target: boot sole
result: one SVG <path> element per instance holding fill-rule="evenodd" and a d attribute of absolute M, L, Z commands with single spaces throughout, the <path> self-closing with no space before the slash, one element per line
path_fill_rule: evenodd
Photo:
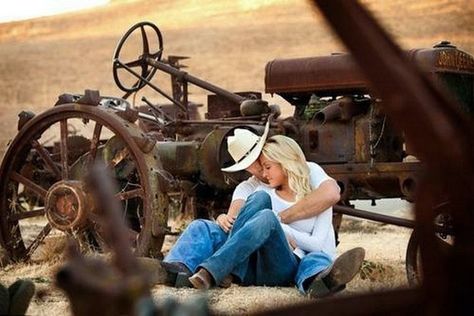
<path fill-rule="evenodd" d="M 322 298 L 342 290 L 345 289 L 345 284 L 351 281 L 360 270 L 365 254 L 365 249 L 358 247 L 344 253 L 336 259 L 330 269 L 328 269 L 316 276 L 308 289 L 308 292 L 311 297 Z"/>
<path fill-rule="evenodd" d="M 336 288 L 341 286 L 351 281 L 359 271 L 362 265 L 362 263 L 365 257 L 365 251 L 362 247 L 358 247 L 348 251 L 344 253 L 336 259 L 329 274 L 323 279 L 328 286 L 332 288 Z"/>

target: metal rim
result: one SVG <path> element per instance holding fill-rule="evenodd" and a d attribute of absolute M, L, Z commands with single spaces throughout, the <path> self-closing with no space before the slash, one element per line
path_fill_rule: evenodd
<path fill-rule="evenodd" d="M 137 254 L 148 254 L 152 249 L 156 252 L 160 250 L 163 242 L 164 235 L 152 236 L 152 225 L 166 226 L 167 214 L 162 214 L 157 221 L 152 222 L 152 214 L 157 208 L 156 202 L 152 201 L 152 197 L 157 197 L 161 194 L 158 183 L 154 180 L 153 169 L 160 166 L 157 154 L 153 150 L 147 153 L 143 152 L 139 145 L 139 140 L 145 136 L 137 126 L 118 117 L 112 110 L 98 106 L 71 104 L 65 104 L 49 110 L 35 117 L 25 124 L 11 144 L 4 157 L 0 174 L 0 224 L 2 239 L 4 246 L 13 260 L 27 260 L 54 227 L 50 220 L 34 238 L 27 248 L 19 226 L 20 221 L 34 217 L 40 217 L 47 213 L 44 206 L 47 193 L 51 186 L 45 185 L 40 185 L 22 174 L 21 169 L 26 163 L 27 158 L 32 155 L 42 161 L 42 166 L 55 176 L 55 183 L 71 179 L 69 172 L 72 165 L 68 160 L 68 120 L 75 119 L 82 119 L 94 124 L 94 130 L 88 155 L 97 156 L 101 131 L 106 128 L 123 141 L 128 156 L 133 161 L 139 181 L 139 187 L 116 194 L 122 200 L 139 199 L 141 204 L 141 216 L 139 216 L 139 229 L 135 245 Z M 43 145 L 38 143 L 38 138 L 54 125 L 59 125 L 60 131 L 60 158 L 53 158 L 51 152 Z M 23 207 L 18 213 L 19 194 L 22 186 L 24 191 L 30 190 L 42 201 L 32 210 L 25 212 Z M 87 164 L 94 160 L 89 158 Z M 94 225 L 100 224 L 94 221 Z"/>

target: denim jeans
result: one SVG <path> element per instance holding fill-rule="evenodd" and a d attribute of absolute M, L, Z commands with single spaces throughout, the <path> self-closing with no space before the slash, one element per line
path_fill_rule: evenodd
<path fill-rule="evenodd" d="M 163 261 L 168 262 L 179 262 L 185 264 L 190 271 L 194 273 L 199 265 L 206 259 L 210 257 L 223 245 L 229 235 L 223 231 L 218 224 L 210 220 L 198 219 L 191 222 L 179 238 Z"/>
<path fill-rule="evenodd" d="M 205 268 L 213 277 L 218 285 L 230 273 L 245 285 L 267 285 L 271 286 L 282 285 L 288 285 L 292 283 L 297 270 L 298 263 L 289 245 L 279 222 L 271 208 L 271 200 L 266 192 L 261 191 L 251 194 L 241 210 L 225 243 L 210 257 L 203 262 L 199 267 Z"/>
<path fill-rule="evenodd" d="M 306 293 L 307 288 L 306 284 L 311 282 L 308 280 L 314 278 L 316 275 L 330 267 L 333 263 L 331 256 L 321 251 L 316 251 L 307 254 L 303 257 L 299 264 L 297 272 L 294 279 L 294 282 L 301 293 Z"/>

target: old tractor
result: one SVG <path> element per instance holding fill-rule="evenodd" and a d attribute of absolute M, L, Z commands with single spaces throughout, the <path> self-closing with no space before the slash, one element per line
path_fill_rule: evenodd
<path fill-rule="evenodd" d="M 278 107 L 262 100 L 259 92 L 232 93 L 183 71 L 179 56 L 163 57 L 163 40 L 159 30 L 153 23 L 141 22 L 129 29 L 118 43 L 113 59 L 113 77 L 118 87 L 126 93 L 122 98 L 101 96 L 98 91 L 88 90 L 83 94 L 65 94 L 60 96 L 54 107 L 38 115 L 25 111 L 19 114 L 18 134 L 11 142 L 3 159 L 0 174 L 0 241 L 12 261 L 29 259 L 48 235 L 62 233 L 76 238 L 80 244 L 93 249 L 104 249 L 103 222 L 96 209 L 90 193 L 95 189 L 87 185 L 83 179 L 96 161 L 106 163 L 119 185 L 115 196 L 122 202 L 124 219 L 129 224 L 128 237 L 137 255 L 160 257 L 165 235 L 175 233 L 168 221 L 170 211 L 181 212 L 192 208 L 194 217 L 211 217 L 226 211 L 234 186 L 249 176 L 244 172 L 226 175 L 219 169 L 232 162 L 227 152 L 225 138 L 237 127 L 261 132 L 266 121 L 271 120 L 271 133 L 288 135 L 300 143 L 308 160 L 318 162 L 341 186 L 342 200 L 335 208 L 335 228 L 339 226 L 343 214 L 406 227 L 414 227 L 414 221 L 352 208 L 350 201 L 360 199 L 402 198 L 413 202 L 419 178 L 423 173 L 423 164 L 412 155 L 403 135 L 396 131 L 384 111 L 384 101 L 374 94 L 366 79 L 349 54 L 336 54 L 328 56 L 270 61 L 266 66 L 265 92 L 280 95 L 295 108 L 291 117 L 279 117 Z M 431 48 L 407 51 L 406 57 L 413 61 L 441 87 L 451 91 L 467 115 L 474 113 L 474 59 L 446 41 Z M 448 246 L 453 234 L 449 216 L 444 216 L 450 202 L 440 195 L 436 229 L 440 242 Z M 415 230 L 407 251 L 407 271 L 410 283 L 416 283 L 420 275 L 418 245 Z M 199 105 L 188 100 L 189 84 L 208 91 L 206 119 L 201 119 L 197 110 Z M 143 97 L 141 106 L 132 105 L 126 100 L 145 87 L 155 91 L 171 103 L 154 103 Z M 171 94 L 151 80 L 158 71 L 171 77 Z M 129 45 L 142 47 L 139 57 L 124 56 Z"/>

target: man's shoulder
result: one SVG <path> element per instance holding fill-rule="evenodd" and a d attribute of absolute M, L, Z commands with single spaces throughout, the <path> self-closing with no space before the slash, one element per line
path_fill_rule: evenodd
<path fill-rule="evenodd" d="M 247 183 L 252 184 L 257 186 L 263 184 L 263 182 L 259 180 L 259 179 L 254 176 L 249 177 L 246 181 L 245 179 L 242 183 Z"/>
<path fill-rule="evenodd" d="M 254 176 L 252 176 L 246 180 L 243 181 L 237 185 L 237 188 L 241 188 L 242 189 L 246 188 L 250 190 L 254 190 L 261 185 L 264 184 L 263 182 L 258 179 Z"/>

